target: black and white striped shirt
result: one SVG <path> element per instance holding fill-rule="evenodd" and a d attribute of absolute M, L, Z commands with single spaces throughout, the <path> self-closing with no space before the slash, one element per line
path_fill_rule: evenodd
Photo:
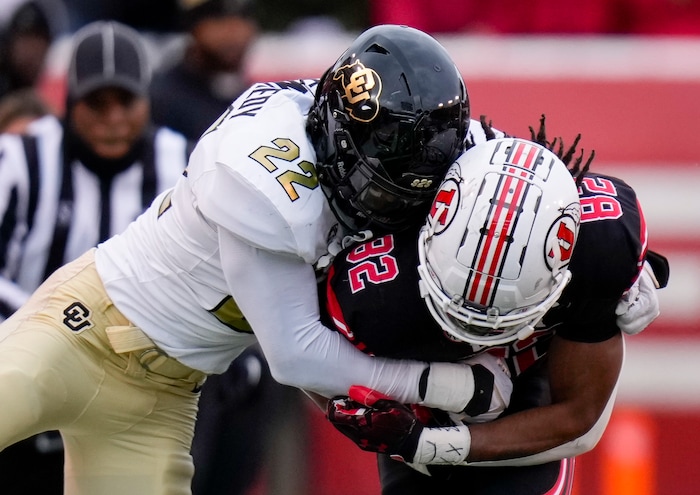
<path fill-rule="evenodd" d="M 110 178 L 100 177 L 77 159 L 69 159 L 70 163 L 64 163 L 63 141 L 64 133 L 63 126 L 55 117 L 49 116 L 32 123 L 26 136 L 0 134 L 0 313 L 7 317 L 54 270 L 109 237 L 120 232 L 146 208 L 157 194 L 173 185 L 186 167 L 191 144 L 185 137 L 166 128 L 158 128 L 150 135 L 140 155 L 133 163 Z"/>

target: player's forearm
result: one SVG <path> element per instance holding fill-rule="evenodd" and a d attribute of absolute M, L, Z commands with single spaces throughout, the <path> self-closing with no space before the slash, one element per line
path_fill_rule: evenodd
<path fill-rule="evenodd" d="M 477 461 L 469 462 L 470 465 L 499 466 L 523 466 L 541 464 L 561 459 L 574 457 L 587 452 L 593 449 L 600 439 L 608 423 L 615 401 L 615 392 L 614 392 L 601 416 L 592 428 L 583 435 L 575 439 L 547 450 L 534 454 L 521 457 L 510 458 L 494 461 Z"/>
<path fill-rule="evenodd" d="M 315 277 L 312 267 L 301 260 L 256 249 L 235 238 L 228 238 L 223 249 L 227 249 L 227 257 L 222 256 L 224 268 L 231 292 L 254 331 L 267 359 L 273 378 L 281 383 L 314 392 L 325 397 L 347 394 L 351 385 L 364 385 L 405 403 L 420 403 L 452 411 L 461 411 L 470 400 L 474 387 L 468 387 L 471 376 L 469 368 L 460 364 L 440 363 L 427 373 L 427 362 L 378 358 L 364 354 L 339 334 L 323 326 L 320 321 Z"/>
<path fill-rule="evenodd" d="M 296 342 L 287 341 L 284 348 L 276 343 L 271 347 L 264 347 L 273 377 L 282 383 L 307 390 L 325 397 L 347 394 L 350 386 L 358 384 L 374 388 L 388 395 L 405 397 L 417 402 L 420 377 L 426 364 L 421 362 L 378 359 L 361 353 L 341 336 L 324 327 L 320 323 L 316 323 L 313 328 L 304 333 L 304 339 Z"/>
<path fill-rule="evenodd" d="M 606 426 L 623 357 L 622 338 L 618 335 L 605 342 L 591 344 L 568 341 L 554 337 L 550 346 L 550 356 L 548 367 L 552 404 L 517 412 L 490 422 L 441 426 L 424 426 L 413 412 L 399 402 L 385 398 L 356 398 L 349 403 L 344 399 L 332 401 L 328 408 L 328 419 L 343 433 L 365 450 L 378 449 L 377 438 L 382 438 L 381 450 L 372 450 L 399 456 L 407 462 L 418 464 L 459 465 L 481 462 L 522 459 L 549 451 L 549 460 L 579 453 L 594 446 Z M 370 407 L 357 408 L 357 402 Z M 585 435 L 596 426 L 592 436 Z M 504 465 L 518 465 L 518 462 L 508 462 Z"/>
<path fill-rule="evenodd" d="M 521 465 L 536 464 L 580 454 L 592 448 L 600 437 L 607 423 L 609 413 L 607 409 L 595 420 L 590 420 L 589 415 L 593 413 L 594 408 L 583 409 L 573 403 L 564 403 L 532 409 L 490 422 L 449 427 L 413 428 L 409 440 L 392 448 L 408 462 L 421 464 L 464 465 L 478 464 L 507 465 Z M 590 431 L 594 425 L 597 431 Z"/>
<path fill-rule="evenodd" d="M 588 432 L 609 412 L 606 408 L 611 407 L 611 398 L 614 393 L 623 361 L 624 351 L 622 336 L 618 335 L 604 342 L 594 343 L 578 343 L 555 337 L 550 347 L 548 366 L 553 404 L 519 412 L 499 419 L 490 423 L 470 425 L 472 440 L 468 461 L 498 460 L 537 454 L 575 440 Z M 608 422 L 606 417 L 603 426 Z"/>
<path fill-rule="evenodd" d="M 470 452 L 467 458 L 467 462 L 500 460 L 522 457 L 540 453 L 571 441 L 585 434 L 597 420 L 585 417 L 571 406 L 558 404 L 525 411 L 488 423 L 469 425 L 471 436 Z"/>

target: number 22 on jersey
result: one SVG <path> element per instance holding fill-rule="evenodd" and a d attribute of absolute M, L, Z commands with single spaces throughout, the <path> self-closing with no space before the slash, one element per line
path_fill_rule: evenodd
<path fill-rule="evenodd" d="M 272 141 L 273 146 L 260 146 L 248 156 L 261 165 L 269 172 L 273 174 L 278 172 L 278 167 L 274 164 L 272 159 L 278 159 L 288 163 L 292 163 L 299 159 L 300 153 L 299 146 L 289 139 L 283 138 L 277 138 Z M 275 176 L 276 180 L 283 188 L 291 201 L 295 201 L 300 197 L 295 186 L 300 186 L 310 189 L 315 189 L 318 185 L 318 181 L 314 165 L 310 161 L 303 160 L 295 165 L 304 173 L 302 173 L 292 170 L 285 170 Z"/>

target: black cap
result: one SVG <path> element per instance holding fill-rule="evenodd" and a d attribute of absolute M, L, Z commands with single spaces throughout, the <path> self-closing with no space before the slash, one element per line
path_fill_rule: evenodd
<path fill-rule="evenodd" d="M 67 83 L 68 97 L 74 101 L 82 98 L 92 91 L 107 87 L 119 87 L 141 96 L 147 96 L 150 79 L 150 69 L 144 45 L 139 34 L 131 28 L 116 22 L 97 21 L 87 25 L 76 33 L 68 74 Z"/>
<path fill-rule="evenodd" d="M 231 16 L 246 18 L 250 18 L 253 16 L 254 4 L 253 0 L 179 0 L 179 6 L 184 29 L 190 29 L 201 20 L 214 17 Z"/>

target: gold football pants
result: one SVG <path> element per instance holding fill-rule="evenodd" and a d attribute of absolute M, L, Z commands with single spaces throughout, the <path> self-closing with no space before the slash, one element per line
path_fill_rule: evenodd
<path fill-rule="evenodd" d="M 25 306 L 0 326 L 0 450 L 22 439 L 46 430 L 60 430 L 65 445 L 65 495 L 122 495 L 126 494 L 163 495 L 189 494 L 193 469 L 190 452 L 200 388 L 206 376 L 202 373 L 191 369 L 164 354 L 120 313 L 106 294 L 94 265 L 94 251 L 90 251 L 77 260 L 58 270 L 38 289 Z"/>

